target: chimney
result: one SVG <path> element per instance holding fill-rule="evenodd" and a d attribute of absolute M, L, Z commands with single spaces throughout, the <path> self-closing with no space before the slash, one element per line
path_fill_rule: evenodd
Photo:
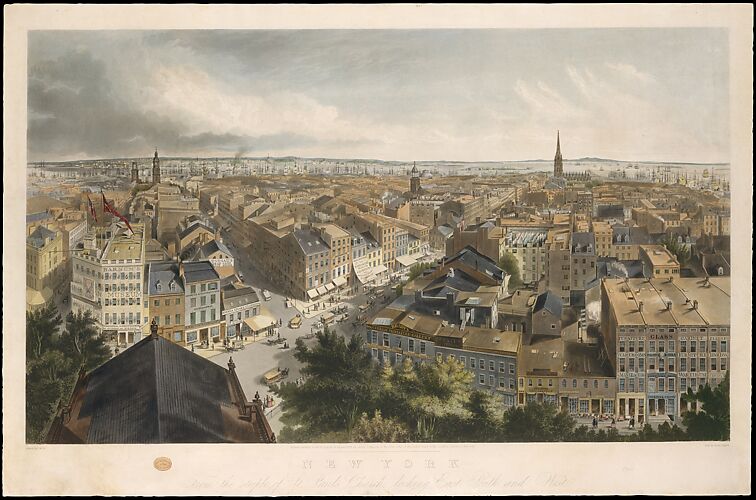
<path fill-rule="evenodd" d="M 667 310 L 671 310 L 672 306 L 672 301 L 666 301 L 666 308 Z"/>
<path fill-rule="evenodd" d="M 151 321 L 150 328 L 151 336 L 153 340 L 158 340 L 158 326 L 155 320 L 155 318 L 153 318 L 152 323 Z"/>
<path fill-rule="evenodd" d="M 638 303 L 638 312 L 641 312 L 642 314 L 643 308 L 643 303 L 644 302 L 640 301 Z"/>
<path fill-rule="evenodd" d="M 696 310 L 698 309 L 698 300 L 693 300 L 693 309 Z"/>

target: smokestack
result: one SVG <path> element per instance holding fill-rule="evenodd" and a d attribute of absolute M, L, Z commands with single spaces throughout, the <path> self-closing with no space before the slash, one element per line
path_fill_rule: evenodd
<path fill-rule="evenodd" d="M 640 301 L 638 303 L 638 312 L 642 312 L 643 310 L 643 303 L 644 302 Z"/>
<path fill-rule="evenodd" d="M 667 310 L 671 310 L 672 305 L 672 301 L 666 301 L 666 308 Z"/>
<path fill-rule="evenodd" d="M 696 310 L 698 309 L 698 300 L 694 300 L 693 303 L 693 309 Z"/>

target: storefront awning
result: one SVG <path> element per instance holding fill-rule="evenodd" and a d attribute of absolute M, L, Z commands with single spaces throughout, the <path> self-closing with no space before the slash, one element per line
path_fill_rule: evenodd
<path fill-rule="evenodd" d="M 275 324 L 275 320 L 271 317 L 266 315 L 258 315 L 244 320 L 245 324 L 254 332 L 261 331 L 270 328 Z"/>
<path fill-rule="evenodd" d="M 336 288 L 334 284 L 331 283 L 327 283 L 325 286 L 325 287 L 327 291 L 331 291 L 335 289 Z"/>
<path fill-rule="evenodd" d="M 409 255 L 404 255 L 396 257 L 396 261 L 400 263 L 401 265 L 405 267 L 409 267 L 413 265 L 417 262 L 415 258 Z"/>
<path fill-rule="evenodd" d="M 373 268 L 374 272 L 376 275 L 386 272 L 388 269 L 386 266 L 381 264 Z"/>
<path fill-rule="evenodd" d="M 322 287 L 318 287 L 317 290 L 318 294 L 322 295 L 326 294 L 328 290 L 327 290 L 325 286 L 320 286 Z"/>
<path fill-rule="evenodd" d="M 353 266 L 353 270 L 355 275 L 360 283 L 366 284 L 374 280 L 374 274 L 373 269 L 366 263 L 357 261 Z"/>
<path fill-rule="evenodd" d="M 310 299 L 314 299 L 315 298 L 319 295 L 316 289 L 311 289 L 307 291 L 307 294 Z"/>
<path fill-rule="evenodd" d="M 347 284 L 347 279 L 343 276 L 339 276 L 333 280 L 333 284 L 337 287 L 339 287 L 343 286 Z"/>

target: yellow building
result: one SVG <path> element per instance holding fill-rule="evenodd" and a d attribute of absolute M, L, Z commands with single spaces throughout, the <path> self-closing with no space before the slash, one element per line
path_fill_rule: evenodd
<path fill-rule="evenodd" d="M 58 287 L 62 284 L 65 270 L 64 260 L 64 244 L 61 232 L 51 230 L 44 226 L 38 226 L 27 239 L 26 271 L 27 279 L 27 288 L 40 293 L 42 295 L 31 293 L 35 298 L 46 297 L 45 302 L 52 296 Z"/>

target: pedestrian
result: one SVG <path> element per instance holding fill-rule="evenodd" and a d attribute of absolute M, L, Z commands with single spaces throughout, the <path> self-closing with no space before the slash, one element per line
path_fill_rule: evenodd
<path fill-rule="evenodd" d="M 611 422 L 611 426 L 614 427 L 616 422 L 614 417 L 612 415 Z"/>
<path fill-rule="evenodd" d="M 194 344 L 191 344 L 191 351 L 194 352 L 195 350 Z"/>
<path fill-rule="evenodd" d="M 596 428 L 598 427 L 598 423 L 596 418 L 594 415 L 593 422 L 593 427 Z"/>

